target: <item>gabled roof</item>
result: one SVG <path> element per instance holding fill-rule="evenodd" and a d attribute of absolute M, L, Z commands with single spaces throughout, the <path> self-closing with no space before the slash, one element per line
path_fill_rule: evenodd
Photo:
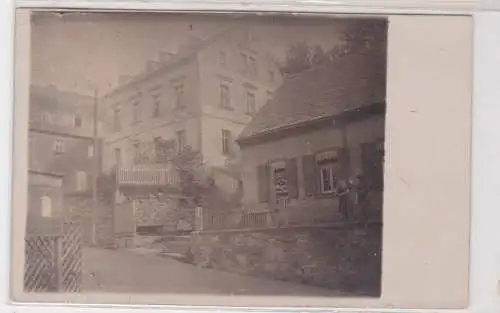
<path fill-rule="evenodd" d="M 311 69 L 305 72 L 286 77 L 282 86 L 275 92 L 275 96 L 264 105 L 253 120 L 245 127 L 237 140 L 241 140 L 278 131 L 298 125 L 335 116 L 347 111 L 358 109 L 366 106 L 385 101 L 386 71 L 386 58 L 385 53 L 367 53 L 355 55 L 349 55 L 331 62 L 327 65 Z"/>

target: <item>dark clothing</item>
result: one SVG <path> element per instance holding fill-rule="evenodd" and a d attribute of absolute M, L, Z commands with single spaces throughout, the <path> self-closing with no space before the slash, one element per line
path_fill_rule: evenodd
<path fill-rule="evenodd" d="M 339 198 L 339 210 L 345 220 L 349 220 L 349 191 L 347 187 L 339 187 L 337 191 Z"/>
<path fill-rule="evenodd" d="M 342 215 L 345 220 L 348 220 L 349 218 L 349 200 L 347 195 L 345 195 L 339 197 L 339 208 Z"/>

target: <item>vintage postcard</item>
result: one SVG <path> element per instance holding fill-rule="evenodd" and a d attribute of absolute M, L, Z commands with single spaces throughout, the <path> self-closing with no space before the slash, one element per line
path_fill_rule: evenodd
<path fill-rule="evenodd" d="M 472 37 L 470 17 L 380 16 L 346 15 L 330 16 L 246 15 L 158 12 L 77 12 L 21 11 L 17 19 L 15 148 L 12 293 L 14 301 L 186 305 L 454 308 L 466 307 L 468 299 L 470 133 Z"/>

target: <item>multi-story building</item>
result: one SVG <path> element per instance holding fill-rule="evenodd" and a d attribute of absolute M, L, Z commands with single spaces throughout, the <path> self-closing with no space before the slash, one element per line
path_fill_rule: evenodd
<path fill-rule="evenodd" d="M 204 162 L 212 168 L 222 167 L 239 158 L 239 148 L 235 143 L 235 139 L 256 113 L 272 95 L 282 81 L 279 69 L 276 63 L 270 56 L 255 48 L 259 46 L 257 37 L 247 30 L 230 30 L 207 39 L 191 38 L 174 53 L 161 53 L 158 60 L 149 61 L 144 72 L 134 77 L 122 77 L 120 85 L 101 100 L 100 105 L 106 108 L 110 131 L 105 135 L 104 142 L 103 169 L 108 170 L 116 166 L 129 168 L 142 162 L 144 151 L 155 151 L 154 142 L 160 139 L 171 143 L 170 148 L 178 150 L 188 146 L 202 153 Z"/>
<path fill-rule="evenodd" d="M 94 176 L 100 169 L 100 142 L 94 139 L 94 111 L 93 98 L 69 92 L 61 91 L 52 86 L 32 86 L 30 90 L 30 111 L 29 134 L 29 162 L 28 167 L 30 172 L 29 189 L 29 215 L 46 217 L 55 216 L 63 217 L 72 214 L 80 214 L 82 210 L 86 212 L 82 222 L 87 225 L 85 236 L 89 241 L 93 233 L 92 207 L 92 180 Z M 53 184 L 41 185 L 36 178 L 43 174 L 46 177 L 56 177 L 60 180 L 59 191 L 55 193 Z M 101 123 L 100 128 L 105 124 Z"/>

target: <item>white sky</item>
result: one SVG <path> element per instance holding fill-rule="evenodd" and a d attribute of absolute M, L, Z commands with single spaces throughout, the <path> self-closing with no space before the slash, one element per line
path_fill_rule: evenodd
<path fill-rule="evenodd" d="M 238 20 L 230 16 L 219 17 L 207 16 L 187 16 L 167 14 L 91 13 L 86 15 L 71 14 L 61 17 L 55 14 L 41 16 L 32 21 L 32 83 L 38 85 L 54 84 L 61 89 L 88 94 L 92 94 L 94 86 L 104 92 L 115 84 L 120 74 L 134 74 L 143 69 L 147 59 L 155 57 L 159 51 L 175 51 L 180 43 L 190 34 L 201 36 L 207 36 L 229 28 L 248 23 L 259 28 L 258 35 L 270 53 L 280 60 L 291 43 L 305 41 L 313 45 L 320 44 L 327 49 L 334 45 L 342 28 L 346 27 L 348 20 L 329 19 L 315 20 L 303 18 L 275 18 Z"/>

